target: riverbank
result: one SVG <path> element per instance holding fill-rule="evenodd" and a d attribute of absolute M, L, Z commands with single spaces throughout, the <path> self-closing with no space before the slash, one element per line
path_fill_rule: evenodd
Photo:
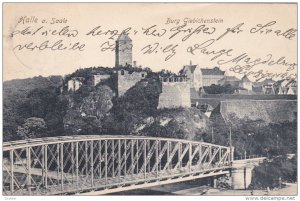
<path fill-rule="evenodd" d="M 267 191 L 265 190 L 255 190 L 251 193 L 252 190 L 238 190 L 218 189 L 210 187 L 206 185 L 197 186 L 197 182 L 191 182 L 189 183 L 176 183 L 174 184 L 157 186 L 145 189 L 140 189 L 129 191 L 116 193 L 113 195 L 170 195 L 193 196 L 280 196 L 293 196 L 297 195 L 297 183 L 286 183 L 286 187 L 281 189 Z"/>

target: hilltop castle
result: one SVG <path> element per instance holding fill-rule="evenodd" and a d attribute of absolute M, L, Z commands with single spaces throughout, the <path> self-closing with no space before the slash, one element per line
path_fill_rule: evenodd
<path fill-rule="evenodd" d="M 89 81 L 87 82 L 91 85 L 95 86 L 99 83 L 104 81 L 108 79 L 112 79 L 113 83 L 114 83 L 117 90 L 117 94 L 119 97 L 122 96 L 131 88 L 138 82 L 143 79 L 147 76 L 147 72 L 141 68 L 136 68 L 136 62 L 132 62 L 132 49 L 133 47 L 131 38 L 125 33 L 121 33 L 121 34 L 117 39 L 115 43 L 115 67 L 110 70 L 111 72 L 104 71 L 93 74 Z M 76 91 L 82 86 L 84 78 L 78 77 L 72 77 L 67 83 L 68 87 L 68 91 Z"/>
<path fill-rule="evenodd" d="M 162 89 L 159 98 L 158 108 L 191 107 L 191 99 L 199 99 L 205 92 L 205 90 L 213 85 L 218 85 L 222 87 L 230 85 L 235 89 L 235 93 L 242 94 L 296 94 L 297 85 L 295 80 L 287 82 L 281 81 L 266 80 L 258 83 L 251 82 L 246 75 L 241 80 L 233 76 L 227 76 L 225 71 L 222 71 L 219 67 L 209 68 L 201 68 L 190 61 L 190 65 L 184 65 L 177 75 L 175 74 L 167 74 L 166 78 L 164 74 L 160 74 L 160 81 Z M 68 91 L 76 91 L 83 85 L 83 81 L 86 84 L 95 86 L 104 81 L 110 79 L 114 85 L 118 97 L 123 96 L 126 92 L 140 81 L 146 78 L 148 74 L 149 70 L 136 67 L 136 63 L 133 59 L 132 52 L 133 48 L 132 39 L 126 34 L 122 32 L 115 42 L 115 67 L 96 70 L 91 72 L 91 77 L 87 79 L 82 77 L 71 77 L 71 79 L 66 80 Z"/>

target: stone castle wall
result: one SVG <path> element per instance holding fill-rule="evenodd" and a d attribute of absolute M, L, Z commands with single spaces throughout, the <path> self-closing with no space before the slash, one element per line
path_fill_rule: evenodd
<path fill-rule="evenodd" d="M 165 108 L 187 107 L 191 107 L 190 90 L 190 84 L 186 82 L 162 82 L 162 92 L 159 97 L 159 100 L 158 109 Z"/>
<path fill-rule="evenodd" d="M 129 73 L 129 72 L 125 70 L 122 70 L 118 71 L 118 95 L 119 97 L 125 94 L 127 90 L 128 90 L 132 87 L 138 82 L 146 77 L 147 73 L 145 72 L 135 72 Z"/>
<path fill-rule="evenodd" d="M 239 122 L 235 119 L 242 119 L 247 118 L 251 120 L 262 120 L 268 123 L 276 123 L 288 121 L 291 122 L 296 120 L 297 108 L 297 100 L 227 100 L 225 101 L 221 101 L 219 105 L 212 111 L 211 117 L 212 121 L 217 116 L 221 115 L 225 122 L 234 124 Z"/>

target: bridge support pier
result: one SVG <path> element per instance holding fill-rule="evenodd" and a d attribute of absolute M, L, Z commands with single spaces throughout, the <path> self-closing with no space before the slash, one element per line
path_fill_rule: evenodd
<path fill-rule="evenodd" d="M 263 162 L 265 158 L 263 157 L 259 158 L 257 158 L 241 160 L 236 160 L 232 161 L 231 177 L 232 179 L 232 189 L 247 189 L 251 183 L 252 175 L 252 171 L 255 167 L 259 165 L 259 163 Z"/>
<path fill-rule="evenodd" d="M 253 167 L 247 167 L 233 168 L 231 171 L 232 185 L 232 189 L 247 189 L 251 183 L 252 175 L 252 170 L 254 169 L 254 165 Z"/>
<path fill-rule="evenodd" d="M 217 186 L 217 177 L 215 176 L 210 177 L 208 179 L 208 183 L 210 187 L 216 188 Z"/>

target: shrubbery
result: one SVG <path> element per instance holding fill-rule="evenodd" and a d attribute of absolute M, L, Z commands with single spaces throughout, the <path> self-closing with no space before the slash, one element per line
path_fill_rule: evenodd
<path fill-rule="evenodd" d="M 222 121 L 215 120 L 210 129 L 210 132 L 205 135 L 204 138 L 205 141 L 212 142 L 212 128 L 213 130 L 213 143 L 229 146 L 229 129 L 231 126 L 232 134 L 232 143 L 235 148 L 235 156 L 244 157 L 246 151 L 246 155 L 253 155 L 276 156 L 280 154 L 295 153 L 297 152 L 297 121 L 289 122 L 271 123 L 267 124 L 262 120 L 239 119 L 235 119 L 234 122 L 238 122 L 231 125 L 227 125 Z"/>
<path fill-rule="evenodd" d="M 233 94 L 238 88 L 236 87 L 231 86 L 233 85 L 228 84 L 224 85 L 224 86 L 212 84 L 211 86 L 204 86 L 204 91 L 208 94 Z"/>
<path fill-rule="evenodd" d="M 274 158 L 270 161 L 266 161 L 262 164 L 259 166 L 254 168 L 252 175 L 252 180 L 250 188 L 259 189 L 265 189 L 268 187 L 272 189 L 272 188 L 276 188 L 280 186 L 282 181 L 283 182 L 297 182 L 297 156 L 295 156 L 291 159 L 287 159 L 286 155 L 283 157 L 276 157 Z"/>

